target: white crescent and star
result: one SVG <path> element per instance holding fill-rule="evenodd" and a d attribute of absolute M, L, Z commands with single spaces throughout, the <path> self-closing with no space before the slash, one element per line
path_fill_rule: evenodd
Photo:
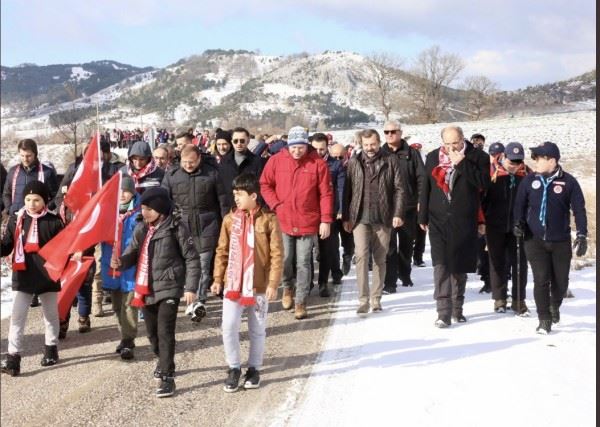
<path fill-rule="evenodd" d="M 94 207 L 94 209 L 90 218 L 86 223 L 81 229 L 78 234 L 83 234 L 89 232 L 95 225 L 97 221 L 101 211 L 101 208 L 99 204 Z"/>

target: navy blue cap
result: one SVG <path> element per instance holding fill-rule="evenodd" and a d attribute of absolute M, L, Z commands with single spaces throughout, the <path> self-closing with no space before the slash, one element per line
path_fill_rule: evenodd
<path fill-rule="evenodd" d="M 491 144 L 488 151 L 490 155 L 495 155 L 506 152 L 505 151 L 505 148 L 503 144 L 500 142 L 495 142 Z"/>
<path fill-rule="evenodd" d="M 505 157 L 512 161 L 513 160 L 524 160 L 525 156 L 524 149 L 521 143 L 515 142 L 508 143 L 504 152 Z"/>
<path fill-rule="evenodd" d="M 547 157 L 556 159 L 558 161 L 560 158 L 560 151 L 557 145 L 550 141 L 546 141 L 536 147 L 531 148 L 532 157 Z"/>

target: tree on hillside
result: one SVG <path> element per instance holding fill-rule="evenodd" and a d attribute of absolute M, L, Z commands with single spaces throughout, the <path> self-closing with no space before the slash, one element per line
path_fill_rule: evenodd
<path fill-rule="evenodd" d="M 416 59 L 411 69 L 411 74 L 410 83 L 407 91 L 409 95 L 417 114 L 418 119 L 426 123 L 437 123 L 448 102 L 446 94 L 447 87 L 454 82 L 458 75 L 464 69 L 464 62 L 458 55 L 449 53 L 443 53 L 439 46 L 434 46 L 421 52 Z"/>
<path fill-rule="evenodd" d="M 392 54 L 386 53 L 372 53 L 367 58 L 367 64 L 369 84 L 369 93 L 376 101 L 377 106 L 380 108 L 384 115 L 387 121 L 392 110 L 397 110 L 399 106 L 395 92 L 399 85 L 400 81 L 398 70 L 403 63 L 402 59 Z"/>
<path fill-rule="evenodd" d="M 482 116 L 490 110 L 494 103 L 495 95 L 498 90 L 497 84 L 484 76 L 470 76 L 465 78 L 462 87 L 467 93 L 467 97 L 466 99 L 469 110 L 474 116 L 475 120 L 479 120 Z"/>

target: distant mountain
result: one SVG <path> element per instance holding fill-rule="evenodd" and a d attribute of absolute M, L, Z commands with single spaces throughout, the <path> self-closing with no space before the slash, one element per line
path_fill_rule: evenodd
<path fill-rule="evenodd" d="M 14 67 L 1 66 L 0 75 L 1 101 L 3 107 L 10 105 L 14 111 L 32 110 L 43 105 L 54 105 L 70 100 L 69 95 L 65 89 L 65 84 L 72 85 L 76 92 L 77 97 L 83 97 L 95 93 L 128 77 L 153 70 L 153 67 L 141 68 L 109 60 L 105 60 L 79 64 L 62 64 L 42 66 L 27 63 Z"/>

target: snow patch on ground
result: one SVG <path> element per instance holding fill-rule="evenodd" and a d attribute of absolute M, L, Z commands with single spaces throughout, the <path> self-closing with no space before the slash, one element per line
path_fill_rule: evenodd
<path fill-rule="evenodd" d="M 84 80 L 88 78 L 94 74 L 94 73 L 88 71 L 79 66 L 74 66 L 76 67 L 71 67 L 71 74 L 70 78 L 74 80 Z"/>

